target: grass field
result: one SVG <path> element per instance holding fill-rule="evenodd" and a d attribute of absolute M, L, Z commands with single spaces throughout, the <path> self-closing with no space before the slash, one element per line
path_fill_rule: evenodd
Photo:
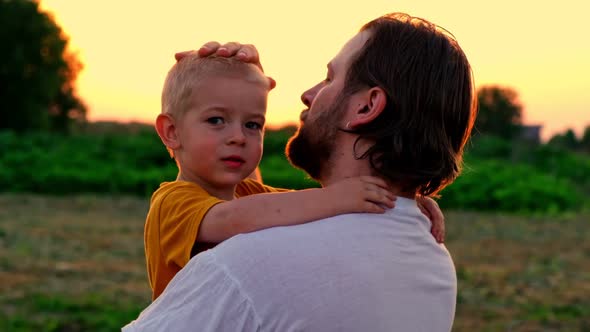
<path fill-rule="evenodd" d="M 148 205 L 145 199 L 125 197 L 102 197 L 90 196 L 58 197 L 0 194 L 0 331 L 115 331 L 132 319 L 149 303 L 149 289 L 146 279 L 143 251 L 143 224 Z M 590 331 L 590 215 L 566 215 L 558 218 L 524 217 L 447 211 L 447 246 L 454 257 L 459 281 L 458 303 L 454 331 Z"/>

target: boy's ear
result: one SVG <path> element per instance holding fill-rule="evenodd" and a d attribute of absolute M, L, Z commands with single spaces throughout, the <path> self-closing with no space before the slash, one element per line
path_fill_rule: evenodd
<path fill-rule="evenodd" d="M 385 91 L 379 87 L 374 87 L 360 93 L 350 101 L 354 105 L 350 120 L 347 125 L 347 129 L 354 129 L 354 128 L 371 122 L 379 116 L 386 106 L 387 100 Z"/>
<path fill-rule="evenodd" d="M 156 120 L 155 124 L 156 130 L 164 145 L 171 150 L 179 149 L 181 145 L 178 135 L 177 128 L 175 124 L 175 119 L 171 115 L 167 114 L 159 114 Z"/>

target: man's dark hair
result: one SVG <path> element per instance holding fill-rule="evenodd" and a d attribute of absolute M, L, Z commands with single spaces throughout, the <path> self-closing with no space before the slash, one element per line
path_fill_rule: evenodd
<path fill-rule="evenodd" d="M 346 85 L 341 93 L 345 96 L 367 87 L 380 87 L 386 92 L 387 98 L 385 109 L 374 121 L 350 131 L 360 135 L 358 140 L 367 139 L 375 144 L 358 158 L 369 158 L 372 167 L 381 175 L 402 187 L 403 191 L 415 191 L 424 196 L 436 194 L 458 176 L 461 170 L 463 149 L 469 137 L 476 114 L 473 80 L 470 66 L 465 55 L 452 35 L 445 30 L 425 20 L 394 12 L 376 19 L 361 28 L 370 32 L 370 36 L 363 48 L 353 57 L 347 73 Z"/>

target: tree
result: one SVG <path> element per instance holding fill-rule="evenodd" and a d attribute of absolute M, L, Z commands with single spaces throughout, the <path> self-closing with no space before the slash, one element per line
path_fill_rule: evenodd
<path fill-rule="evenodd" d="M 580 144 L 582 148 L 585 152 L 590 153 L 590 125 L 588 125 L 585 129 L 583 133 L 582 137 L 580 141 Z"/>
<path fill-rule="evenodd" d="M 477 93 L 479 109 L 475 125 L 476 132 L 500 137 L 510 139 L 514 137 L 520 132 L 522 125 L 522 106 L 520 102 L 516 91 L 508 87 L 492 86 L 484 86 L 479 88 Z"/>
<path fill-rule="evenodd" d="M 568 129 L 562 134 L 557 134 L 550 138 L 548 144 L 560 147 L 569 150 L 577 150 L 580 146 L 580 142 L 577 138 L 575 133 L 572 129 Z"/>
<path fill-rule="evenodd" d="M 0 20 L 2 24 L 0 31 L 0 41 L 2 48 L 0 55 L 0 129 L 10 129 L 20 132 L 35 130 L 52 130 L 66 132 L 73 120 L 85 120 L 86 108 L 75 92 L 75 80 L 82 66 L 76 55 L 67 51 L 68 40 L 51 15 L 40 10 L 38 2 L 25 0 L 0 0 Z"/>

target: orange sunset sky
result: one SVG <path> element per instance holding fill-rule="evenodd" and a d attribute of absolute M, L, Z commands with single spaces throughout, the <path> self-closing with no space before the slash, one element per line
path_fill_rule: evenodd
<path fill-rule="evenodd" d="M 511 87 L 518 91 L 524 107 L 524 121 L 528 124 L 544 124 L 543 138 L 572 127 L 579 135 L 590 120 L 590 27 L 587 23 L 590 2 L 585 0 L 538 1 L 526 0 L 481 1 L 477 0 L 431 1 L 410 0 L 390 1 L 367 0 L 346 2 L 333 0 L 265 1 L 196 1 L 180 0 L 158 1 L 101 1 L 41 0 L 41 7 L 52 13 L 70 39 L 70 48 L 77 52 L 85 67 L 78 79 L 78 93 L 89 106 L 89 119 L 152 122 L 159 111 L 161 88 L 167 71 L 174 62 L 174 51 L 193 49 L 210 40 L 247 42 L 257 45 L 266 72 L 277 80 L 278 86 L 270 95 L 267 117 L 270 126 L 296 122 L 303 107 L 299 99 L 300 93 L 325 77 L 326 64 L 349 38 L 366 22 L 387 12 L 400 11 L 428 19 L 453 32 L 472 64 L 476 85 L 495 84 Z"/>

